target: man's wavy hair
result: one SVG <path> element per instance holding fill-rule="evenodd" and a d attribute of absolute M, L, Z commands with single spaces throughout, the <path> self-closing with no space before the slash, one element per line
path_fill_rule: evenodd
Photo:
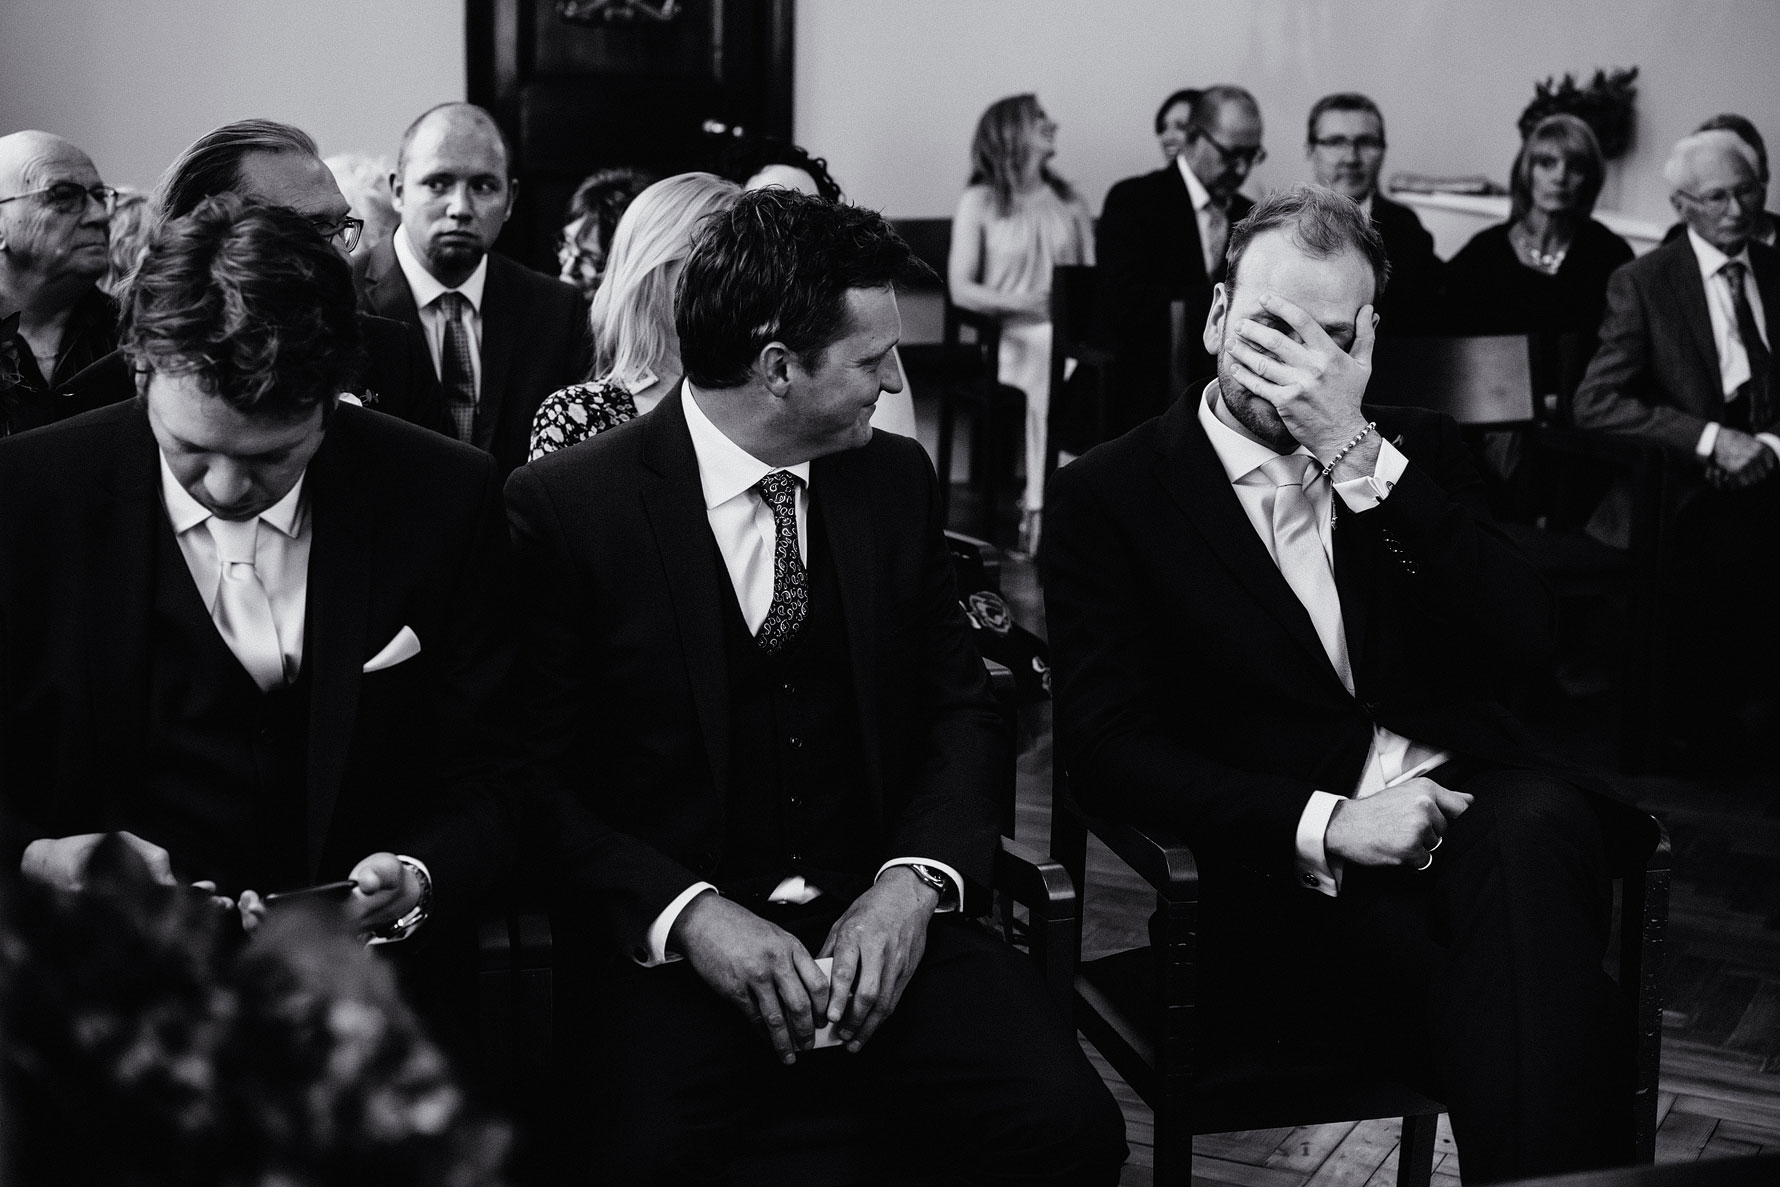
<path fill-rule="evenodd" d="M 931 279 L 932 272 L 877 212 L 779 188 L 743 193 L 728 210 L 709 216 L 697 235 L 676 291 L 675 310 L 684 374 L 695 385 L 716 390 L 745 384 L 761 351 L 771 342 L 783 343 L 807 368 L 819 366 L 822 352 L 848 331 L 846 293 L 851 289 L 875 289 Z"/>
<path fill-rule="evenodd" d="M 317 144 L 306 132 L 294 126 L 260 117 L 231 122 L 204 134 L 186 148 L 161 176 L 150 199 L 160 219 L 176 218 L 191 213 L 204 198 L 223 193 L 237 192 L 241 186 L 241 163 L 250 152 L 293 153 L 321 159 Z"/>
<path fill-rule="evenodd" d="M 1228 286 L 1233 290 L 1237 285 L 1240 259 L 1255 238 L 1265 231 L 1283 227 L 1299 248 L 1315 258 L 1328 258 L 1349 250 L 1359 255 L 1369 266 L 1375 278 L 1374 305 L 1385 290 L 1391 268 L 1383 240 L 1359 206 L 1346 197 L 1318 184 L 1302 184 L 1271 192 L 1231 229 L 1226 254 Z"/>
<path fill-rule="evenodd" d="M 303 419 L 319 406 L 327 413 L 358 370 L 360 341 L 354 289 L 348 264 L 301 214 L 226 193 L 203 199 L 190 214 L 166 221 L 157 231 L 135 277 L 120 327 L 120 341 L 144 388 L 151 372 L 195 376 L 203 390 L 244 414 L 285 420 Z"/>

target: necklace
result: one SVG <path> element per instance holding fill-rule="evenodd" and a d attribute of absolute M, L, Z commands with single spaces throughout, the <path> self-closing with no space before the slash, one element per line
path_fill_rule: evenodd
<path fill-rule="evenodd" d="M 1550 253 L 1539 250 L 1526 230 L 1517 224 L 1513 237 L 1515 246 L 1531 267 L 1548 274 L 1554 274 L 1560 269 L 1568 251 L 1568 243 Z"/>

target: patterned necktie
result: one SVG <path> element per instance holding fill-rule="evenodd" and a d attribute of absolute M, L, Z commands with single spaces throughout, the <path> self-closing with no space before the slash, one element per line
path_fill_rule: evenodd
<path fill-rule="evenodd" d="M 1203 246 L 1205 273 L 1209 280 L 1216 282 L 1223 278 L 1224 257 L 1227 246 L 1229 230 L 1229 219 L 1225 209 L 1212 202 L 1205 207 L 1206 219 L 1206 232 Z"/>
<path fill-rule="evenodd" d="M 262 691 L 270 691 L 285 684 L 284 661 L 267 592 L 255 569 L 255 549 L 259 520 L 228 521 L 212 516 L 207 522 L 218 551 L 221 573 L 213 620 L 224 641 Z"/>
<path fill-rule="evenodd" d="M 767 655 L 777 655 L 796 635 L 808 615 L 809 580 L 799 552 L 796 513 L 796 495 L 799 479 L 787 471 L 774 471 L 759 481 L 755 486 L 775 518 L 773 594 L 767 614 L 756 635 L 757 644 Z"/>
<path fill-rule="evenodd" d="M 1726 262 L 1721 271 L 1729 285 L 1733 300 L 1738 333 L 1747 357 L 1750 377 L 1738 391 L 1743 398 L 1737 402 L 1748 412 L 1750 430 L 1766 431 L 1774 426 L 1774 400 L 1771 353 L 1760 335 L 1746 291 L 1746 267 L 1739 259 Z"/>
<path fill-rule="evenodd" d="M 472 442 L 477 401 L 475 388 L 471 340 L 463 319 L 469 300 L 455 290 L 442 293 L 435 302 L 445 321 L 440 362 L 442 383 L 449 413 L 458 440 Z"/>
<path fill-rule="evenodd" d="M 1275 560 L 1284 578 L 1309 615 L 1327 656 L 1350 693 L 1354 686 L 1342 619 L 1340 600 L 1330 561 L 1323 547 L 1315 507 L 1304 489 L 1319 471 L 1315 460 L 1301 455 L 1278 456 L 1263 465 L 1262 470 L 1276 486 L 1271 517 Z"/>

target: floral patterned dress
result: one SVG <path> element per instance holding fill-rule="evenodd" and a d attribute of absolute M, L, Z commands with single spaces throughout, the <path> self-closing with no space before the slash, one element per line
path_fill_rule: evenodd
<path fill-rule="evenodd" d="M 544 399 L 534 417 L 527 461 L 535 461 L 547 454 L 581 442 L 636 417 L 639 413 L 630 392 L 620 385 L 604 380 L 574 385 L 557 391 Z"/>

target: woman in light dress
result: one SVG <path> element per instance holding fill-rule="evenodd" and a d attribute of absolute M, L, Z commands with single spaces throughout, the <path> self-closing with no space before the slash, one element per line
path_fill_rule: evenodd
<path fill-rule="evenodd" d="M 1067 182 L 1050 170 L 1058 125 L 1048 117 L 1034 95 L 1025 94 L 997 100 L 981 116 L 971 147 L 972 172 L 954 218 L 948 266 L 949 298 L 962 308 L 999 317 L 1002 325 L 998 372 L 1000 381 L 1025 392 L 1025 477 L 1020 536 L 1021 550 L 1036 550 L 1041 525 L 1050 389 L 1051 330 L 1049 300 L 1053 265 L 1095 263 L 1092 213 Z"/>

